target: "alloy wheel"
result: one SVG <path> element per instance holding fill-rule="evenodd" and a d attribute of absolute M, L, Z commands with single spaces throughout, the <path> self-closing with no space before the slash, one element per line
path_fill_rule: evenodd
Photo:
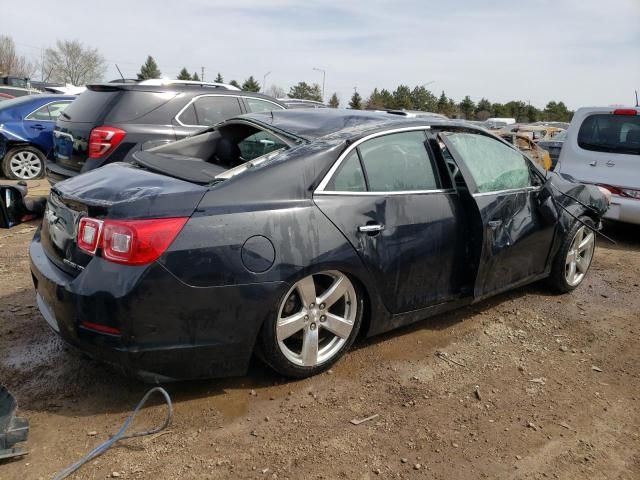
<path fill-rule="evenodd" d="M 595 235 L 593 231 L 586 226 L 582 226 L 576 232 L 573 239 L 565 260 L 565 278 L 568 284 L 573 287 L 579 284 L 584 278 L 590 266 L 595 248 Z"/>
<path fill-rule="evenodd" d="M 35 178 L 41 174 L 43 166 L 41 158 L 34 152 L 27 150 L 20 150 L 11 157 L 9 163 L 9 167 L 12 173 L 15 177 L 23 180 L 27 180 Z"/>
<path fill-rule="evenodd" d="M 339 271 L 326 271 L 308 276 L 300 280 L 289 290 L 280 307 L 276 324 L 276 334 L 279 347 L 284 356 L 295 365 L 307 367 L 314 367 L 330 360 L 338 354 L 351 335 L 357 315 L 358 303 L 355 288 L 347 276 Z"/>

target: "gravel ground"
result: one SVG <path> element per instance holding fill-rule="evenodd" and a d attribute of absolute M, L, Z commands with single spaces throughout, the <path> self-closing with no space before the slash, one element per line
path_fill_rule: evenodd
<path fill-rule="evenodd" d="M 452 313 L 432 318 L 409 327 L 359 343 L 331 372 L 298 382 L 282 379 L 256 362 L 246 377 L 167 385 L 174 401 L 175 417 L 170 429 L 157 436 L 124 441 L 80 470 L 73 478 L 156 478 L 356 479 L 379 478 L 477 479 L 640 479 L 640 368 L 638 342 L 640 335 L 640 227 L 607 225 L 607 233 L 619 242 L 615 246 L 600 240 L 592 269 L 584 284 L 571 295 L 555 296 L 542 284 L 531 285 Z M 20 402 L 20 415 L 30 419 L 29 455 L 18 461 L 0 464 L 0 479 L 47 479 L 114 434 L 148 387 L 67 349 L 51 332 L 36 309 L 29 271 L 27 247 L 37 225 L 28 224 L 0 232 L 0 381 L 8 386 Z M 166 409 L 157 401 L 143 411 L 133 428 L 144 429 L 162 421 Z M 378 416 L 357 426 L 350 420 Z"/>

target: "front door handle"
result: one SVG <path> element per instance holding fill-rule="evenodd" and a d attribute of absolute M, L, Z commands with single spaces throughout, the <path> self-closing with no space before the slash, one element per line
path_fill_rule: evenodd
<path fill-rule="evenodd" d="M 358 227 L 358 231 L 362 233 L 372 234 L 373 233 L 377 233 L 383 230 L 384 230 L 384 225 L 380 224 L 366 224 L 368 225 L 363 225 Z"/>
<path fill-rule="evenodd" d="M 492 229 L 496 229 L 502 224 L 502 220 L 492 220 L 488 222 L 488 226 Z"/>
<path fill-rule="evenodd" d="M 43 125 L 39 124 L 34 124 L 36 125 L 32 125 L 31 128 L 38 130 L 43 130 L 46 128 Z"/>

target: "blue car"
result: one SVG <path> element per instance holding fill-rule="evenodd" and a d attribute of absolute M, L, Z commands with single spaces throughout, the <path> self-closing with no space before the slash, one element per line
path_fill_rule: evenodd
<path fill-rule="evenodd" d="M 8 179 L 27 180 L 40 177 L 44 172 L 45 161 L 53 151 L 53 131 L 56 119 L 76 97 L 60 95 L 31 95 L 0 102 L 0 156 L 3 172 Z"/>

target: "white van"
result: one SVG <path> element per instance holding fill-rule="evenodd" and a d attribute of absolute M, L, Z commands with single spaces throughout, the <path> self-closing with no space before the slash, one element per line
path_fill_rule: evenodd
<path fill-rule="evenodd" d="M 567 133 L 555 171 L 564 174 L 570 175 L 580 182 L 596 184 L 607 188 L 612 194 L 611 205 L 604 217 L 628 223 L 640 224 L 640 107 L 588 107 L 578 109 L 574 115 Z"/>

